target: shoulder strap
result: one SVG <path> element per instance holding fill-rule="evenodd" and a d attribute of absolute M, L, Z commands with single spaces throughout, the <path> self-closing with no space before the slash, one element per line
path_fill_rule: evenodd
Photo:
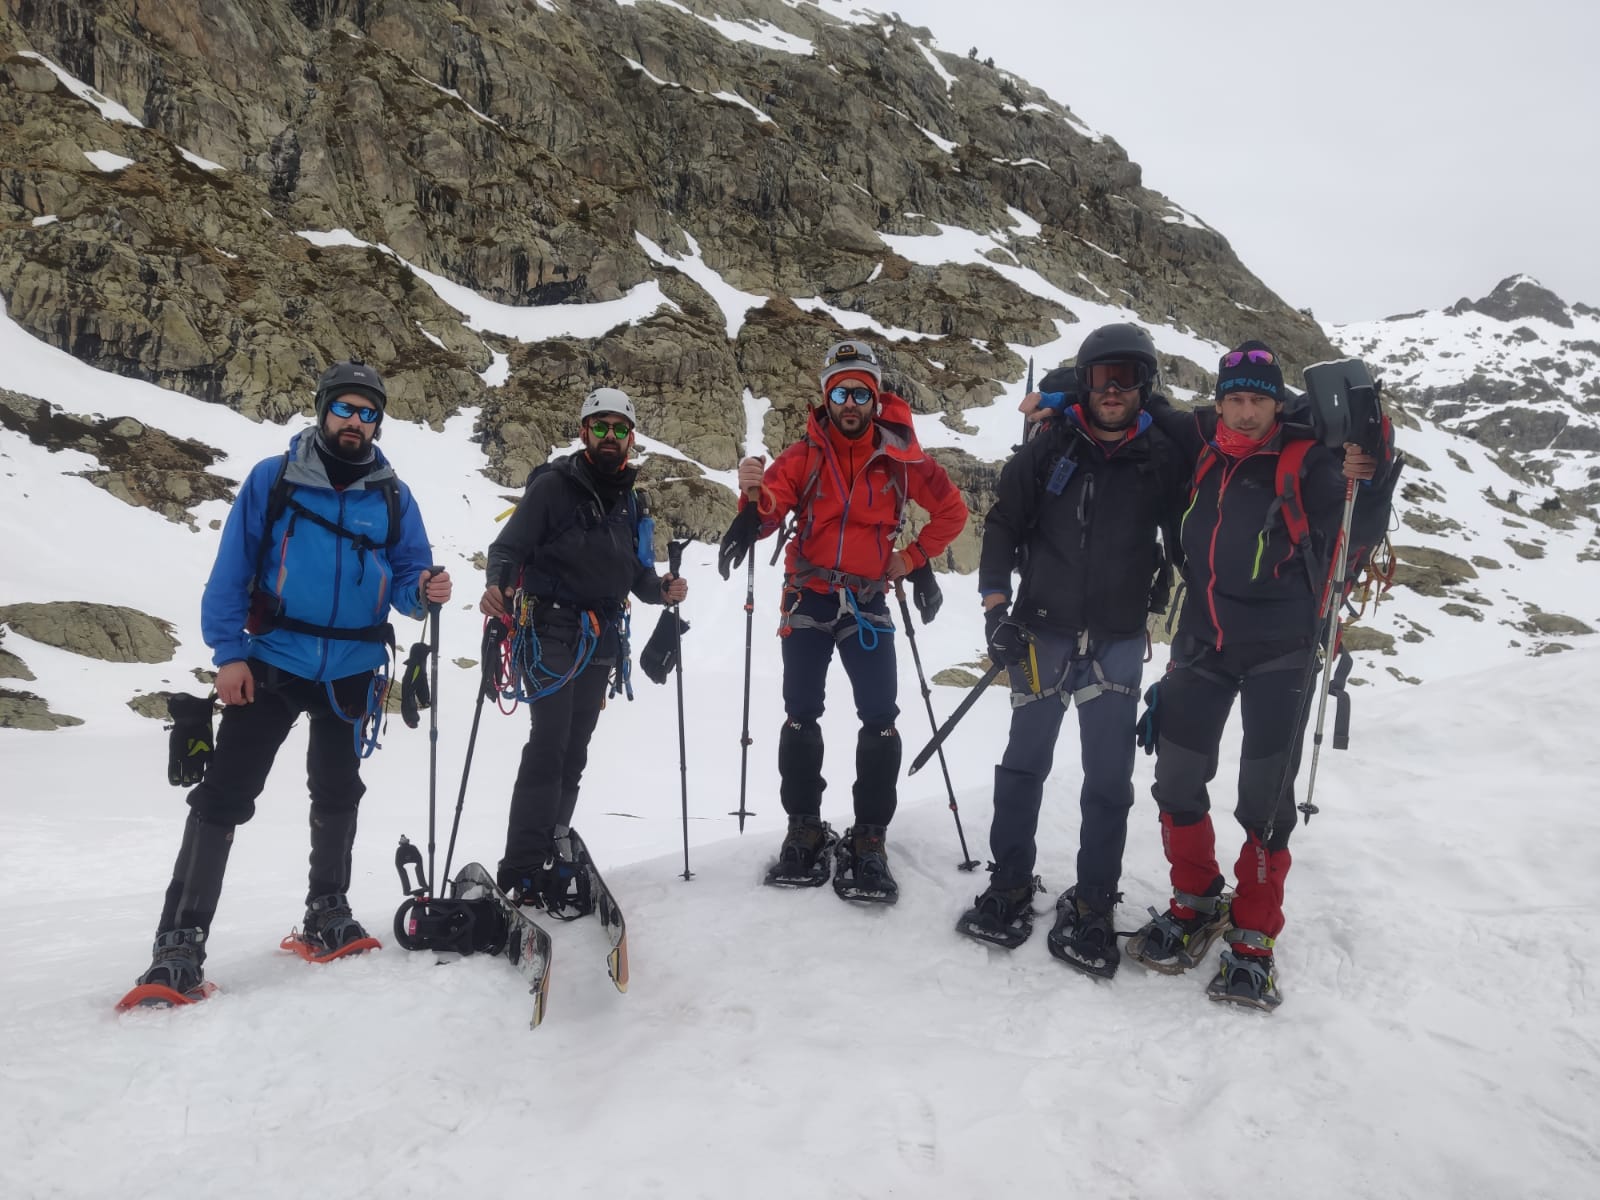
<path fill-rule="evenodd" d="M 267 559 L 270 535 L 278 519 L 286 509 L 290 486 L 285 478 L 291 454 L 286 450 L 280 459 L 277 471 L 269 491 L 264 521 L 258 540 L 258 549 L 251 582 L 252 591 L 259 584 Z"/>
<path fill-rule="evenodd" d="M 1310 528 L 1301 490 L 1301 481 L 1305 460 L 1311 448 L 1317 443 L 1309 439 L 1296 439 L 1286 443 L 1279 453 L 1275 472 L 1276 492 L 1284 522 L 1292 544 L 1298 546 L 1308 537 Z"/>

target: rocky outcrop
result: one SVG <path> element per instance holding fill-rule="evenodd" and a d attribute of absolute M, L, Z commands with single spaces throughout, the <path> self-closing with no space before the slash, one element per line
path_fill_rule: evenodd
<path fill-rule="evenodd" d="M 178 645 L 167 622 L 130 608 L 86 602 L 64 601 L 0 606 L 0 623 L 35 641 L 101 661 L 155 663 L 171 661 Z"/>
<path fill-rule="evenodd" d="M 83 724 L 82 720 L 76 717 L 52 712 L 47 702 L 34 694 L 0 687 L 0 728 L 10 728 L 43 731 Z"/>

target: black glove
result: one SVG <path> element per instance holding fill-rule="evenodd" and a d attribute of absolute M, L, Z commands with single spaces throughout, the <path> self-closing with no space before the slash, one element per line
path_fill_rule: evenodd
<path fill-rule="evenodd" d="M 1159 736 L 1159 693 L 1160 681 L 1158 680 L 1147 688 L 1143 698 L 1147 707 L 1138 720 L 1136 726 L 1136 743 L 1147 755 L 1154 754 Z"/>
<path fill-rule="evenodd" d="M 490 618 L 486 623 L 481 651 L 481 671 L 480 688 L 483 698 L 498 699 L 500 695 L 499 686 L 505 651 L 505 641 L 508 632 L 507 627 L 499 618 Z"/>
<path fill-rule="evenodd" d="M 943 601 L 942 591 L 937 581 L 931 564 L 925 562 L 922 566 L 908 573 L 907 578 L 911 581 L 913 589 L 913 599 L 924 625 L 931 623 L 941 608 Z"/>
<path fill-rule="evenodd" d="M 759 535 L 761 522 L 757 504 L 752 502 L 746 504 L 738 513 L 726 532 L 719 548 L 718 565 L 722 577 L 728 580 L 732 569 L 742 565 L 746 555 L 750 553 Z"/>
<path fill-rule="evenodd" d="M 427 666 L 430 647 L 424 642 L 417 642 L 411 649 L 402 671 L 401 714 L 406 727 L 416 729 L 420 723 L 419 710 L 431 707 L 432 701 Z"/>
<path fill-rule="evenodd" d="M 214 742 L 212 720 L 214 695 L 202 698 L 186 694 L 172 694 L 168 700 L 169 713 L 173 721 L 169 739 L 168 782 L 174 786 L 192 786 L 202 781 L 213 752 Z"/>
<path fill-rule="evenodd" d="M 992 662 L 1008 666 L 1019 665 L 1027 659 L 1030 640 L 1024 627 L 1009 617 L 1007 604 L 999 604 L 985 611 L 985 621 L 987 648 Z"/>
<path fill-rule="evenodd" d="M 639 658 L 640 667 L 650 679 L 659 684 L 664 684 L 678 663 L 678 639 L 689 630 L 689 624 L 681 618 L 676 610 L 669 608 L 662 613 L 653 632 Z"/>

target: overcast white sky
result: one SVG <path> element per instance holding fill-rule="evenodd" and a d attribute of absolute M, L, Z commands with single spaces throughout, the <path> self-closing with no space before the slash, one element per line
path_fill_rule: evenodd
<path fill-rule="evenodd" d="M 1291 304 L 1312 307 L 1319 319 L 1344 322 L 1448 305 L 1464 295 L 1481 296 L 1507 275 L 1527 272 L 1570 301 L 1600 302 L 1600 0 L 1227 0 L 865 0 L 933 31 L 941 50 L 964 55 L 970 47 L 1042 88 L 1095 128 L 1114 137 L 1144 169 L 1144 180 L 1221 231 L 1246 265 Z"/>

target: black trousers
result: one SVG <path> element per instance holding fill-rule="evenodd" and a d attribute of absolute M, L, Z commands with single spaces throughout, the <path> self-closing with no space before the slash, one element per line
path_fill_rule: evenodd
<path fill-rule="evenodd" d="M 1180 635 L 1173 648 L 1172 668 L 1160 683 L 1160 725 L 1154 791 L 1159 808 L 1181 826 L 1200 820 L 1210 809 L 1208 786 L 1218 771 L 1220 741 L 1236 697 L 1241 703 L 1243 738 L 1237 785 L 1236 819 L 1245 830 L 1264 840 L 1269 822 L 1273 828 L 1269 849 L 1284 848 L 1297 820 L 1293 780 L 1299 769 L 1303 736 L 1310 709 L 1302 694 L 1312 650 L 1307 640 L 1229 645 L 1220 650 Z M 1278 796 L 1287 769 L 1290 784 Z"/>
<path fill-rule="evenodd" d="M 216 910 L 235 827 L 250 820 L 282 743 L 303 712 L 311 718 L 306 767 L 310 801 L 310 861 L 307 900 L 348 890 L 358 806 L 366 788 L 360 777 L 354 726 L 366 713 L 372 672 L 333 681 L 332 690 L 343 715 L 330 704 L 327 684 L 298 677 L 258 660 L 248 661 L 256 684 L 253 703 L 226 707 L 219 724 L 215 751 L 204 780 L 187 794 L 190 811 L 157 932 L 197 926 L 208 931 Z"/>
<path fill-rule="evenodd" d="M 530 734 L 523 751 L 511 798 L 505 853 L 499 866 L 506 870 L 540 865 L 552 850 L 555 827 L 570 825 L 576 805 L 581 778 L 588 760 L 589 744 L 604 702 L 617 651 L 614 637 L 604 635 L 594 656 L 580 673 L 553 693 L 529 704 Z M 563 673 L 573 665 L 578 648 L 577 622 L 556 618 L 542 622 L 538 632 L 544 668 Z"/>

